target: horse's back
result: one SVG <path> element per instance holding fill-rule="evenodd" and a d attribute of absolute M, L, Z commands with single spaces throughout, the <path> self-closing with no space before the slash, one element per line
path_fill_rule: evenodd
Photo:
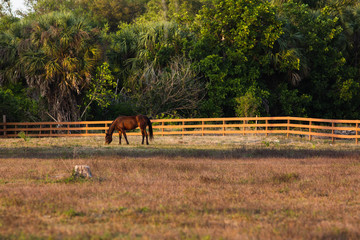
<path fill-rule="evenodd" d="M 115 119 L 116 124 L 118 128 L 126 130 L 131 130 L 136 128 L 137 127 L 145 127 L 148 125 L 149 119 L 147 116 L 143 115 L 138 115 L 134 116 L 120 116 Z"/>
<path fill-rule="evenodd" d="M 135 129 L 137 126 L 137 121 L 135 117 L 136 116 L 120 116 L 114 121 L 118 122 L 116 124 L 119 129 L 130 130 Z"/>

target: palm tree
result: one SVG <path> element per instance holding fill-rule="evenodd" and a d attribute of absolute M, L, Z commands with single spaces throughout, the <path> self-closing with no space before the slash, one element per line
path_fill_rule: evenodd
<path fill-rule="evenodd" d="M 110 38 L 112 39 L 111 50 L 108 55 L 114 65 L 115 73 L 122 78 L 123 82 L 127 81 L 129 76 L 145 69 L 150 64 L 154 64 L 158 67 L 165 68 L 172 57 L 184 55 L 184 39 L 190 38 L 191 34 L 185 29 L 182 29 L 178 24 L 170 22 L 151 22 L 147 23 L 139 23 L 125 26 Z"/>
<path fill-rule="evenodd" d="M 23 74 L 29 87 L 37 89 L 42 97 L 46 98 L 49 111 L 48 115 L 52 116 L 56 121 L 70 121 L 79 119 L 79 110 L 78 105 L 80 105 L 81 93 L 88 85 L 93 71 L 96 66 L 97 61 L 101 56 L 101 52 L 99 42 L 99 30 L 91 28 L 85 20 L 68 12 L 54 12 L 46 15 L 42 15 L 29 26 L 26 37 L 22 39 L 18 49 L 19 55 L 19 62 L 18 67 Z"/>
<path fill-rule="evenodd" d="M 292 86 L 298 85 L 301 80 L 307 76 L 308 76 L 310 69 L 307 58 L 304 53 L 304 49 L 303 44 L 306 40 L 302 32 L 297 28 L 295 20 L 288 16 L 288 10 L 286 6 L 282 5 L 289 1 L 287 0 L 272 0 L 271 3 L 276 7 L 277 15 L 278 19 L 282 22 L 282 26 L 283 34 L 276 41 L 272 50 L 269 54 L 270 59 L 272 68 L 275 71 L 274 78 L 275 79 L 287 80 Z M 292 3 L 292 7 L 297 6 L 297 5 Z M 315 11 L 312 11 L 313 14 L 316 14 Z"/>
<path fill-rule="evenodd" d="M 0 31 L 0 86 L 10 82 L 15 82 L 20 80 L 21 72 L 21 66 L 18 61 L 19 57 L 19 49 L 23 48 L 25 42 L 21 42 L 24 44 L 20 44 L 22 39 L 24 38 L 24 30 L 29 28 L 29 23 L 25 18 L 21 21 L 15 20 L 13 22 L 8 24 L 8 29 Z"/>

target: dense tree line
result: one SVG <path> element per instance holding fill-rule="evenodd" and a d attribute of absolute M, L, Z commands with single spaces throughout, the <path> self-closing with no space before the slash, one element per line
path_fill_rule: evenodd
<path fill-rule="evenodd" d="M 158 117 L 278 116 L 286 115 L 331 118 L 360 119 L 360 4 L 355 0 L 165 0 L 26 0 L 28 11 L 14 12 L 9 1 L 1 0 L 0 15 L 0 114 L 6 114 L 9 121 L 30 121 L 49 120 L 62 121 L 112 119 L 119 115 L 142 113 Z"/>

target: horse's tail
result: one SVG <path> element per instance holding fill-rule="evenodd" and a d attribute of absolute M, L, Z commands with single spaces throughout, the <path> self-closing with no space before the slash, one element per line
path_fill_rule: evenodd
<path fill-rule="evenodd" d="M 153 138 L 153 131 L 152 124 L 149 118 L 147 118 L 147 123 L 149 127 L 150 140 L 154 139 Z"/>

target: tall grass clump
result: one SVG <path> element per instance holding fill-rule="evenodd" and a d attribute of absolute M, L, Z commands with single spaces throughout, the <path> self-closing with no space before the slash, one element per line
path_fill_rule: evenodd
<path fill-rule="evenodd" d="M 23 131 L 22 131 L 18 133 L 18 136 L 24 140 L 26 142 L 30 141 L 30 137 L 26 135 L 27 134 Z"/>
<path fill-rule="evenodd" d="M 300 175 L 297 173 L 292 172 L 290 173 L 277 173 L 272 176 L 272 182 L 277 183 L 275 184 L 288 183 L 293 182 L 298 180 L 300 179 Z"/>

